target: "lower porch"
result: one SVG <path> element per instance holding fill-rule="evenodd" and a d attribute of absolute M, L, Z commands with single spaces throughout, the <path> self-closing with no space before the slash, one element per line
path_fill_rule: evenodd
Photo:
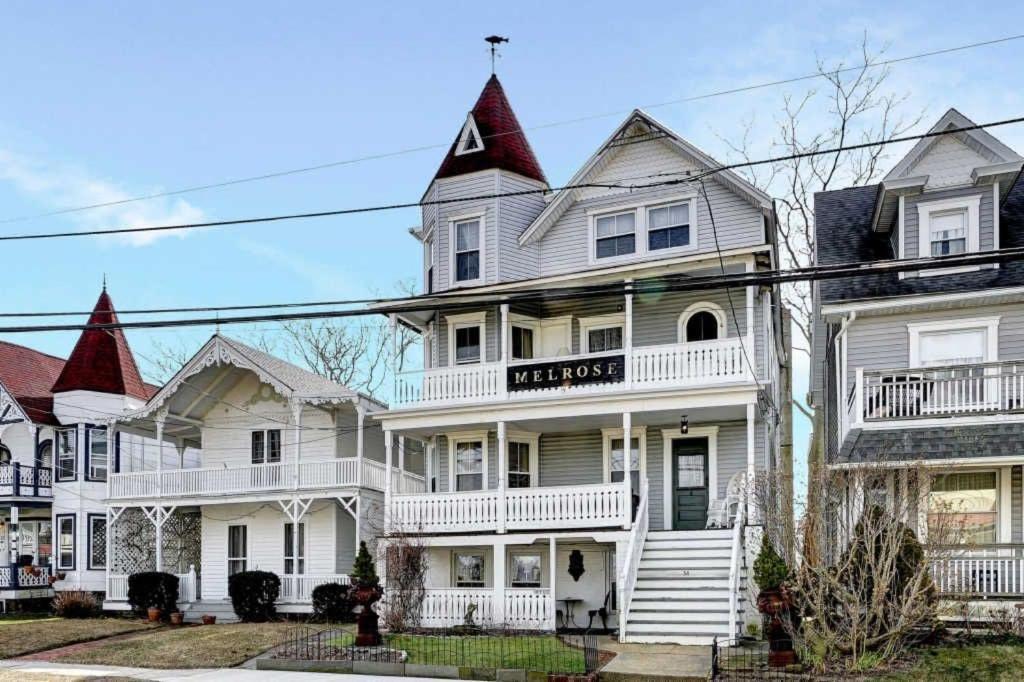
<path fill-rule="evenodd" d="M 52 556 L 53 546 L 51 508 L 48 504 L 14 504 L 0 508 L 0 555 L 4 560 L 0 565 L 0 602 L 52 597 Z M 0 467 L 5 470 L 12 467 Z"/>

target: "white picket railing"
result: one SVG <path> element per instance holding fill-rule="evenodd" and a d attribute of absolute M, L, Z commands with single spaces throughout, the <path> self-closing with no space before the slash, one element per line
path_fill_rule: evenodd
<path fill-rule="evenodd" d="M 549 589 L 533 588 L 505 588 L 503 623 L 495 624 L 518 630 L 548 630 L 554 621 L 554 602 Z"/>
<path fill-rule="evenodd" d="M 974 547 L 961 550 L 946 550 L 950 555 L 932 559 L 930 568 L 932 578 L 940 594 L 950 596 L 972 596 L 981 598 L 998 597 L 1011 597 L 1018 598 L 1024 595 L 1024 545 L 991 545 L 983 547 Z"/>
<path fill-rule="evenodd" d="M 746 517 L 747 495 L 745 491 L 740 498 L 732 528 L 732 539 L 730 560 L 729 581 L 729 638 L 736 638 L 740 637 L 738 617 L 738 602 L 740 594 L 740 584 Z"/>
<path fill-rule="evenodd" d="M 345 585 L 350 584 L 350 577 L 346 574 L 313 575 L 299 574 L 287 574 L 280 576 L 281 584 L 280 601 L 287 602 L 311 602 L 313 589 L 321 585 L 333 583 Z"/>
<path fill-rule="evenodd" d="M 0 567 L 0 588 L 9 588 L 13 587 L 12 578 L 16 578 L 18 587 L 29 588 L 42 588 L 49 587 L 50 568 L 48 566 L 16 567 L 9 564 L 4 566 Z M 37 575 L 33 575 L 33 571 L 39 572 Z"/>
<path fill-rule="evenodd" d="M 625 525 L 629 508 L 621 483 L 585 485 L 421 494 L 396 494 L 392 496 L 389 522 L 392 528 L 418 533 L 439 532 L 503 531 L 509 529 L 528 529 L 606 527 L 621 527 Z"/>
<path fill-rule="evenodd" d="M 749 379 L 751 375 L 746 358 L 747 354 L 753 357 L 751 352 L 744 354 L 743 339 L 734 337 L 710 341 L 634 347 L 632 353 L 632 379 L 634 387 L 641 387 L 662 385 L 683 386 L 704 385 Z"/>
<path fill-rule="evenodd" d="M 1024 410 L 1024 361 L 964 364 L 939 367 L 906 368 L 885 370 L 857 370 L 855 404 L 859 406 L 854 413 L 862 421 L 884 421 L 939 416 L 951 416 L 990 413 L 1001 413 Z"/>
<path fill-rule="evenodd" d="M 353 457 L 300 462 L 297 481 L 295 465 L 291 463 L 277 463 L 239 466 L 121 473 L 112 474 L 109 478 L 109 498 L 115 499 L 166 497 L 196 497 L 296 489 L 305 490 L 358 485 L 358 459 Z M 362 486 L 383 491 L 385 482 L 384 465 L 364 458 Z M 403 492 L 421 492 L 426 489 L 423 477 L 393 468 L 393 487 Z"/>
<path fill-rule="evenodd" d="M 648 500 L 649 486 L 646 477 L 641 477 L 640 499 L 635 518 L 632 525 L 620 575 L 618 588 L 620 596 L 619 601 L 619 641 L 626 642 L 626 626 L 637 579 L 641 557 L 649 528 L 649 505 Z"/>
<path fill-rule="evenodd" d="M 190 570 L 181 574 L 174 574 L 179 578 L 178 591 L 178 604 L 195 602 L 199 596 L 199 580 L 194 566 L 190 566 Z M 128 601 L 129 574 L 108 574 L 105 601 Z"/>
<path fill-rule="evenodd" d="M 610 354 L 625 356 L 630 369 L 628 383 L 621 374 L 618 381 L 511 391 L 507 389 L 506 380 L 509 369 L 551 362 L 561 363 L 605 357 L 611 353 L 594 353 L 569 356 L 460 365 L 402 372 L 396 377 L 394 407 L 411 407 L 423 405 L 447 405 L 463 403 L 484 403 L 514 398 L 525 399 L 552 392 L 589 393 L 627 390 L 634 387 L 649 388 L 701 386 L 752 380 L 752 373 L 747 360 L 754 357 L 751 349 L 745 349 L 743 338 L 732 337 L 711 341 L 633 347 L 631 351 L 616 351 Z"/>
<path fill-rule="evenodd" d="M 493 625 L 493 590 L 485 588 L 427 588 L 425 593 L 421 611 L 421 627 L 448 627 L 462 625 L 470 605 L 475 604 L 474 621 L 480 625 Z"/>
<path fill-rule="evenodd" d="M 124 575 L 110 574 L 107 579 L 107 587 L 105 597 L 106 601 L 127 601 L 128 595 L 128 575 Z"/>

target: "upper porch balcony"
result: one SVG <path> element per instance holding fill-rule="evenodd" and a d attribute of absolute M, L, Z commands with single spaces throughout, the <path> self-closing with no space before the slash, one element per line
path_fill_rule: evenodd
<path fill-rule="evenodd" d="M 19 498 L 43 498 L 47 500 L 52 499 L 52 470 L 48 467 L 32 467 L 15 462 L 7 465 L 0 465 L 0 498 L 12 497 Z"/>

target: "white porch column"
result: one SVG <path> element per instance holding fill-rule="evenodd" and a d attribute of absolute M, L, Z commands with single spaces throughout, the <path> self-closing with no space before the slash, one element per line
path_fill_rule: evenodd
<path fill-rule="evenodd" d="M 425 485 L 425 492 L 429 493 L 433 492 L 431 485 L 434 472 L 434 459 L 436 448 L 436 436 L 431 436 L 425 443 L 424 463 Z"/>
<path fill-rule="evenodd" d="M 384 521 L 385 531 L 390 530 L 391 518 L 392 477 L 392 433 L 388 430 L 384 430 L 385 452 L 385 479 L 384 483 L 385 489 L 385 500 Z"/>
<path fill-rule="evenodd" d="M 398 482 L 398 492 L 400 493 L 405 492 L 405 466 L 405 436 L 399 436 L 398 441 L 398 474 L 397 478 Z"/>
<path fill-rule="evenodd" d="M 493 547 L 494 556 L 493 561 L 493 602 L 492 609 L 494 625 L 499 626 L 505 626 L 506 565 L 506 546 L 503 540 L 495 543 Z"/>
<path fill-rule="evenodd" d="M 302 417 L 302 410 L 303 406 L 301 402 L 293 399 L 290 405 L 294 427 L 294 453 L 293 489 L 298 489 L 300 482 L 300 471 L 301 453 L 302 431 L 301 427 Z"/>
<path fill-rule="evenodd" d="M 507 474 L 507 439 L 506 422 L 500 420 L 497 424 L 497 446 L 498 450 L 497 454 L 498 464 L 497 480 L 498 502 L 498 526 L 497 533 L 504 533 L 506 530 L 506 515 L 507 511 L 505 495 Z"/>
<path fill-rule="evenodd" d="M 632 279 L 626 279 L 625 282 L 628 293 L 625 296 L 624 317 L 624 334 L 623 343 L 625 359 L 625 381 L 627 387 L 631 386 L 633 381 L 632 370 L 633 326 L 633 308 Z"/>
<path fill-rule="evenodd" d="M 500 391 L 502 395 L 507 394 L 507 369 L 510 359 L 510 347 L 509 304 L 501 304 L 500 308 L 501 326 L 501 337 L 500 335 L 502 369 L 499 376 L 499 381 Z"/>
<path fill-rule="evenodd" d="M 624 412 L 622 416 L 623 424 L 623 484 L 624 504 L 625 508 L 624 513 L 624 522 L 623 527 L 628 530 L 631 526 L 632 518 L 631 461 L 631 445 L 632 421 L 630 412 Z M 639 456 L 643 456 L 642 452 Z"/>
<path fill-rule="evenodd" d="M 357 464 L 356 468 L 357 478 L 356 482 L 358 487 L 362 487 L 363 483 L 364 434 L 364 426 L 366 413 L 366 409 L 360 404 L 356 403 L 357 421 L 357 439 L 356 452 Z"/>
<path fill-rule="evenodd" d="M 115 471 L 114 450 L 114 439 L 115 435 L 114 428 L 114 422 L 112 420 L 106 422 L 106 439 L 107 461 L 107 474 L 105 484 L 107 497 L 109 500 L 110 494 L 110 485 L 111 473 Z M 38 481 L 38 468 L 34 474 L 34 480 Z M 108 537 L 109 535 L 109 515 L 108 517 Z M 85 532 L 89 533 L 88 525 Z M 109 558 L 109 551 L 107 555 Z"/>
<path fill-rule="evenodd" d="M 556 562 L 556 540 L 553 535 L 550 539 L 549 554 L 549 590 L 551 602 L 549 630 L 554 631 L 557 626 L 557 620 L 556 609 L 557 605 L 556 596 L 556 583 L 557 579 Z"/>
<path fill-rule="evenodd" d="M 756 467 L 756 431 L 755 427 L 756 423 L 756 405 L 751 403 L 746 406 L 746 422 L 747 444 L 747 475 L 750 482 L 754 479 Z"/>
<path fill-rule="evenodd" d="M 166 409 L 158 411 L 155 416 L 156 430 L 156 437 L 158 442 L 157 463 L 157 495 L 162 497 L 162 477 L 163 463 L 164 441 L 163 437 L 165 424 L 168 413 Z"/>
<path fill-rule="evenodd" d="M 754 334 L 754 305 L 756 290 L 756 285 L 746 286 L 746 304 L 745 309 L 746 325 L 746 338 L 745 343 L 747 347 L 747 355 L 752 365 L 749 369 L 752 375 L 757 376 L 757 360 L 755 351 Z M 754 271 L 754 262 L 752 258 L 746 265 L 746 270 L 749 274 Z"/>

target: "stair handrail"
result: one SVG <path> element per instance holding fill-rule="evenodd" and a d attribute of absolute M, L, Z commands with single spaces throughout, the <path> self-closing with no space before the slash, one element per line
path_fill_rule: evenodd
<path fill-rule="evenodd" d="M 640 498 L 635 518 L 631 528 L 623 563 L 623 570 L 620 575 L 619 588 L 619 642 L 626 642 L 626 626 L 634 589 L 636 584 L 640 561 L 649 526 L 648 501 L 648 491 L 649 487 L 646 478 L 641 477 L 640 486 Z"/>
<path fill-rule="evenodd" d="M 732 527 L 732 539 L 729 576 L 729 636 L 734 639 L 739 637 L 737 617 L 740 569 L 746 513 L 746 506 L 747 496 L 745 490 L 739 499 Z"/>

